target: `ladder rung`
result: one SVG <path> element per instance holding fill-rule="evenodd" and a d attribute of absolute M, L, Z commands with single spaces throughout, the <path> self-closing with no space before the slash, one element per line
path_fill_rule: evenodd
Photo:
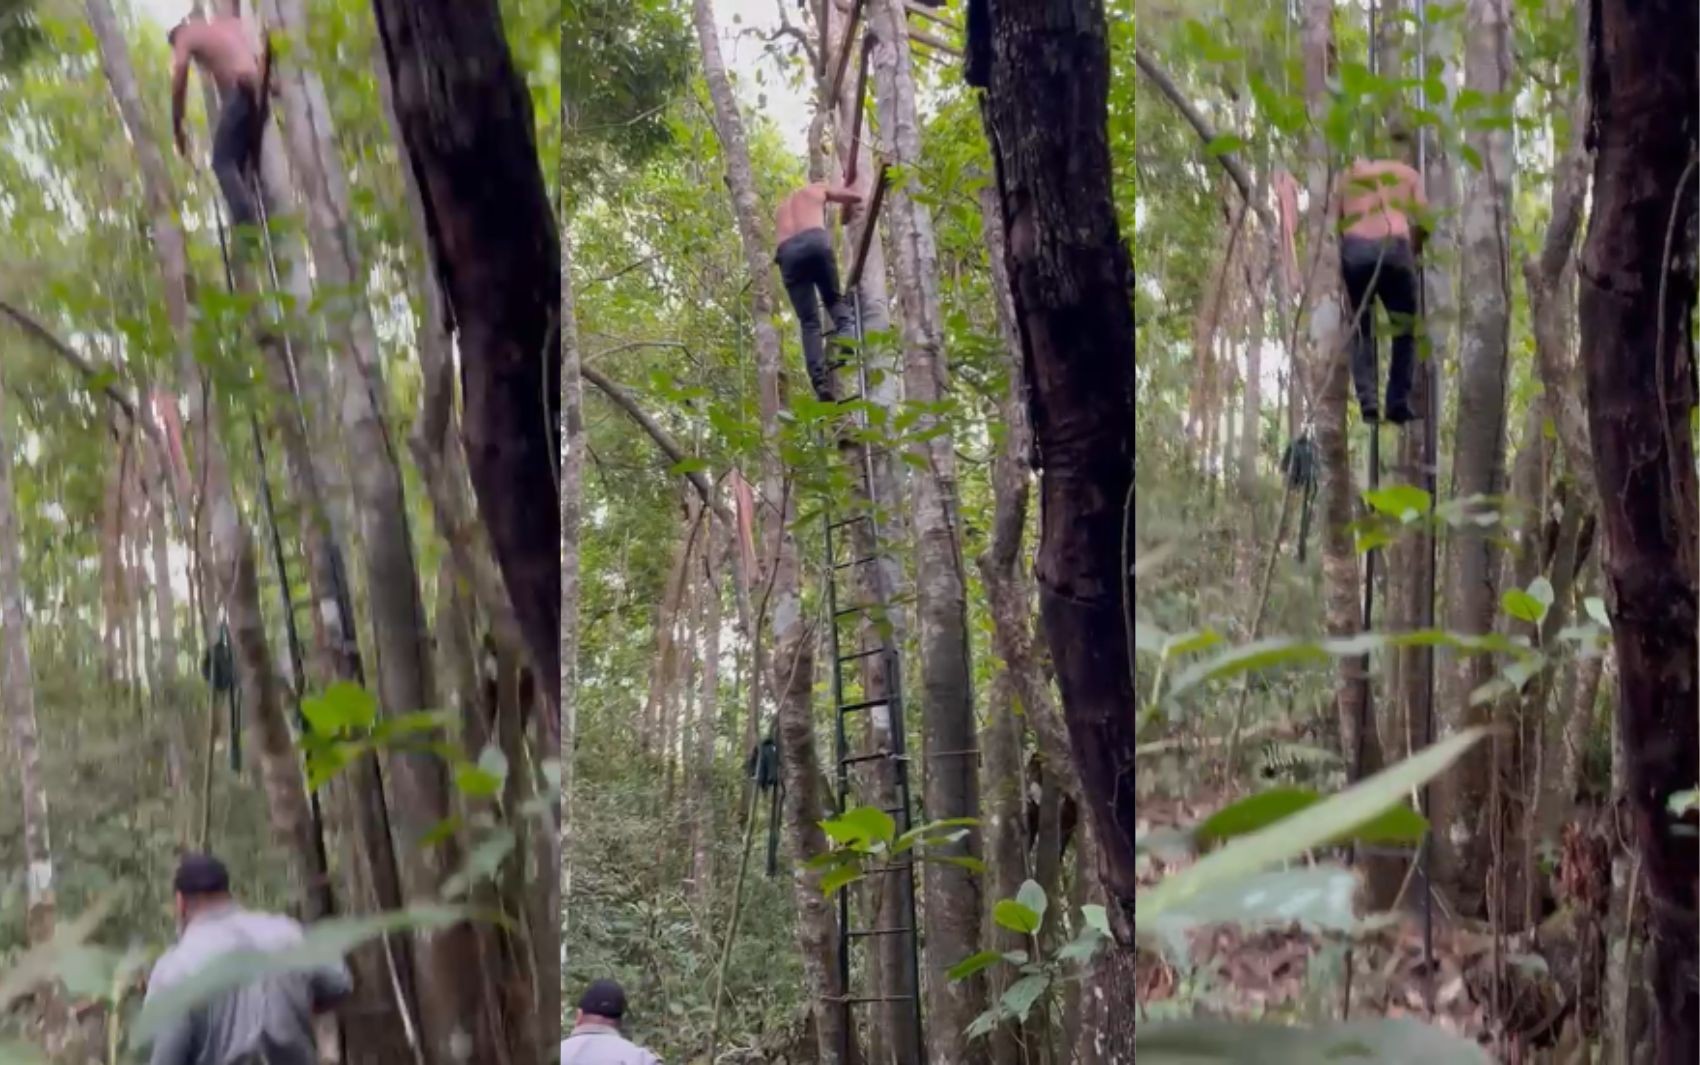
<path fill-rule="evenodd" d="M 835 529 L 847 526 L 858 522 L 867 520 L 868 515 L 864 514 L 830 523 L 828 529 Z"/>
<path fill-rule="evenodd" d="M 841 765 L 848 765 L 890 759 L 899 759 L 905 757 L 892 752 L 878 752 L 845 757 L 839 761 Z"/>
<path fill-rule="evenodd" d="M 863 929 L 855 929 L 847 930 L 845 934 L 848 938 L 861 938 L 911 933 L 912 929 L 908 927 L 895 927 L 891 928 Z"/>
<path fill-rule="evenodd" d="M 913 869 L 913 863 L 905 862 L 901 863 L 893 863 L 870 869 L 864 870 L 865 875 L 877 875 L 898 872 L 907 872 Z"/>
<path fill-rule="evenodd" d="M 864 700 L 842 705 L 838 708 L 838 712 L 842 714 L 854 712 L 888 704 L 890 700 L 884 697 Z"/>
<path fill-rule="evenodd" d="M 878 655 L 884 653 L 885 649 L 884 646 L 858 652 L 849 655 L 837 657 L 836 661 L 841 664 L 848 662 Z"/>
<path fill-rule="evenodd" d="M 898 996 L 828 996 L 825 1000 L 850 1005 L 865 1003 L 894 1002 L 906 1002 L 913 1001 L 913 996 L 905 995 Z"/>
<path fill-rule="evenodd" d="M 837 570 L 847 569 L 855 566 L 865 564 L 869 562 L 878 561 L 880 556 L 876 555 L 871 555 L 855 559 L 851 561 L 834 564 L 832 568 L 836 571 Z"/>
<path fill-rule="evenodd" d="M 875 603 L 858 603 L 845 608 L 834 611 L 834 619 L 836 619 L 871 610 L 880 608 L 883 604 Z"/>

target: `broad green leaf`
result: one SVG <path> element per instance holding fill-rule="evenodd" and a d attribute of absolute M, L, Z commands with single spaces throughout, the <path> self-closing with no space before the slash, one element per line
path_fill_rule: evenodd
<path fill-rule="evenodd" d="M 139 1047 L 152 1040 L 166 1023 L 232 987 L 269 975 L 336 963 L 360 945 L 387 934 L 401 931 L 440 929 L 470 919 L 470 911 L 440 906 L 421 906 L 368 917 L 326 920 L 309 927 L 301 943 L 288 950 L 269 953 L 242 951 L 224 955 L 179 984 L 166 988 L 145 1003 L 130 1031 L 131 1047 Z"/>
<path fill-rule="evenodd" d="M 859 863 L 849 863 L 827 871 L 821 878 L 820 889 L 823 895 L 830 897 L 845 886 L 863 879 L 864 874 Z"/>
<path fill-rule="evenodd" d="M 351 682 L 340 681 L 330 685 L 321 695 L 305 697 L 302 701 L 302 711 L 315 733 L 330 735 L 371 728 L 377 720 L 377 703 L 375 697 L 359 685 Z"/>
<path fill-rule="evenodd" d="M 1531 594 L 1520 589 L 1509 589 L 1503 593 L 1501 601 L 1505 613 L 1514 618 L 1531 623 L 1537 624 L 1544 618 L 1546 607 Z"/>
<path fill-rule="evenodd" d="M 954 830 L 974 827 L 979 824 L 979 818 L 965 817 L 928 822 L 910 829 L 897 837 L 894 852 L 901 853 L 918 844 L 937 844 L 943 839 L 951 841 L 960 838 L 964 834 Z"/>
<path fill-rule="evenodd" d="M 1091 958 L 1106 938 L 1095 929 L 1087 927 L 1073 940 L 1058 951 L 1057 958 L 1065 962 L 1084 962 Z"/>
<path fill-rule="evenodd" d="M 1014 900 L 1005 899 L 997 902 L 994 907 L 993 916 L 994 922 L 1001 927 L 1025 935 L 1031 935 L 1038 930 L 1042 922 L 1041 915 L 1023 904 Z"/>
<path fill-rule="evenodd" d="M 1671 814 L 1679 818 L 1685 816 L 1689 811 L 1700 808 L 1700 790 L 1690 789 L 1673 793 L 1670 797 L 1667 804 Z"/>
<path fill-rule="evenodd" d="M 706 460 L 696 457 L 686 457 L 672 464 L 668 471 L 671 475 L 680 476 L 704 471 L 709 469 L 709 464 Z"/>
<path fill-rule="evenodd" d="M 1284 925 L 1295 921 L 1310 927 L 1345 932 L 1354 927 L 1353 901 L 1357 883 L 1351 872 L 1335 864 L 1264 872 L 1214 883 L 1163 912 L 1151 914 L 1138 910 L 1137 934 L 1144 940 L 1161 944 L 1172 958 L 1185 958 L 1188 947 L 1187 933 L 1197 926 L 1228 923 L 1249 927 L 1272 923 Z"/>
<path fill-rule="evenodd" d="M 1051 978 L 1048 973 L 1042 972 L 1027 975 L 1006 990 L 1000 1000 L 1000 1007 L 1021 1021 L 1025 1022 L 1033 1006 L 1050 986 Z"/>
<path fill-rule="evenodd" d="M 505 783 L 510 768 L 505 753 L 497 746 L 492 744 L 486 746 L 480 755 L 478 762 L 479 769 L 491 776 Z"/>
<path fill-rule="evenodd" d="M 1609 615 L 1602 597 L 1589 596 L 1584 599 L 1584 607 L 1587 614 L 1602 627 L 1609 630 L 1611 626 Z"/>
<path fill-rule="evenodd" d="M 455 782 L 457 790 L 463 795 L 472 798 L 492 798 L 502 791 L 503 779 L 478 766 L 467 763 L 463 763 L 455 768 Z"/>
<path fill-rule="evenodd" d="M 513 850 L 517 841 L 514 833 L 506 829 L 499 829 L 480 840 L 467 854 L 463 867 L 445 881 L 441 890 L 442 897 L 449 900 L 458 900 L 478 884 L 493 880 L 503 862 Z"/>
<path fill-rule="evenodd" d="M 1202 892 L 1207 886 L 1223 884 L 1252 874 L 1333 840 L 1392 806 L 1414 788 L 1440 774 L 1466 750 L 1485 735 L 1485 729 L 1473 728 L 1437 743 L 1427 749 L 1345 790 L 1251 835 L 1242 838 L 1136 895 L 1136 908 L 1144 921 Z"/>
<path fill-rule="evenodd" d="M 891 815 L 876 807 L 860 806 L 849 809 L 839 816 L 820 822 L 822 829 L 834 842 L 859 849 L 868 847 L 875 843 L 892 844 L 896 825 Z"/>
<path fill-rule="evenodd" d="M 1316 1065 L 1323 1062 L 1358 1063 L 1365 1065 L 1491 1065 L 1491 1059 L 1480 1046 L 1436 1027 L 1406 1018 L 1360 1020 L 1309 1028 L 1267 1023 L 1248 1023 L 1207 1020 L 1152 1021 L 1139 1024 L 1135 1032 L 1135 1051 L 1142 1065 L 1251 1065 Z"/>
<path fill-rule="evenodd" d="M 1106 909 L 1103 905 L 1088 904 L 1081 907 L 1084 923 L 1088 926 L 1096 929 L 1102 934 L 1108 937 L 1111 933 Z"/>
<path fill-rule="evenodd" d="M 1036 881 L 1029 879 L 1023 882 L 1018 891 L 1016 901 L 1042 918 L 1047 908 L 1047 898 L 1043 889 Z"/>
<path fill-rule="evenodd" d="M 1402 483 L 1363 492 L 1363 496 L 1367 504 L 1377 512 L 1407 524 L 1428 513 L 1432 504 L 1431 496 L 1426 490 Z"/>
<path fill-rule="evenodd" d="M 991 966 L 1001 960 L 1001 956 L 997 951 L 985 950 L 976 953 L 950 967 L 946 974 L 948 979 L 954 982 L 962 980 Z"/>
<path fill-rule="evenodd" d="M 1161 654 L 1171 637 L 1161 630 L 1142 621 L 1135 619 L 1135 642 L 1137 651 L 1149 654 Z"/>

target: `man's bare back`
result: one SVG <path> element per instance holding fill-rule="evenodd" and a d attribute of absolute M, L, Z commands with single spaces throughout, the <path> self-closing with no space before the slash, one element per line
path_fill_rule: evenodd
<path fill-rule="evenodd" d="M 781 244 L 794 235 L 812 229 L 825 228 L 825 206 L 829 201 L 849 205 L 858 204 L 863 197 L 852 189 L 828 185 L 818 181 L 795 191 L 782 202 L 776 216 L 775 243 Z"/>
<path fill-rule="evenodd" d="M 191 59 L 226 92 L 239 85 L 256 90 L 261 86 L 262 64 L 253 39 L 245 25 L 238 19 L 225 16 L 219 16 L 207 20 L 186 22 L 174 36 L 174 67 L 185 67 Z"/>
<path fill-rule="evenodd" d="M 1420 227 L 1421 212 L 1426 206 L 1422 178 L 1412 167 L 1400 162 L 1384 160 L 1357 160 L 1342 178 L 1340 212 L 1346 235 L 1374 239 L 1390 236 L 1410 238 L 1411 224 L 1408 212 L 1417 212 Z"/>

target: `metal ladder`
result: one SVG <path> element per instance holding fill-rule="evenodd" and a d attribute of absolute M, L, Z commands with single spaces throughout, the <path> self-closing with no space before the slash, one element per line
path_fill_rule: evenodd
<path fill-rule="evenodd" d="M 862 512 L 835 519 L 829 494 L 823 509 L 826 595 L 837 774 L 836 809 L 841 816 L 851 805 L 851 766 L 888 761 L 892 767 L 897 803 L 883 810 L 894 818 L 898 835 L 908 831 L 913 825 L 901 678 L 901 658 L 890 628 L 883 628 L 877 648 L 844 652 L 840 624 L 876 615 L 889 604 L 874 601 L 841 603 L 840 575 L 863 566 L 878 567 L 883 560 L 873 462 L 877 449 L 865 441 L 854 445 L 861 464 Z M 905 1001 L 911 1004 L 913 1047 L 899 1049 L 899 1060 L 921 1065 L 923 1050 L 914 858 L 912 851 L 898 861 L 889 859 L 866 870 L 870 877 L 905 876 L 900 914 L 886 914 L 880 927 L 852 927 L 852 884 L 838 891 L 838 1002 L 842 1019 L 842 1053 L 848 1062 L 855 1031 L 854 1006 Z M 857 943 L 877 943 L 889 936 L 902 936 L 907 948 L 907 991 L 889 995 L 854 995 L 851 991 L 851 951 Z M 867 752 L 851 748 L 848 725 L 851 715 L 882 710 L 887 714 L 891 750 Z M 859 698 L 846 700 L 844 667 L 877 656 L 883 669 L 884 695 L 876 697 L 864 690 Z M 848 294 L 855 324 L 855 362 L 859 390 L 845 401 L 853 402 L 867 395 L 869 385 L 860 300 L 852 285 Z M 840 532 L 866 522 L 868 553 L 856 558 L 854 542 L 847 544 L 851 557 L 840 562 L 837 544 Z M 865 408 L 854 413 L 857 428 L 868 427 Z M 880 589 L 880 578 L 868 583 Z"/>

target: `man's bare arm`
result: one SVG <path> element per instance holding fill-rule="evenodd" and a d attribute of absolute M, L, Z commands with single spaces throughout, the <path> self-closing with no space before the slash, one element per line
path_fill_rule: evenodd
<path fill-rule="evenodd" d="M 849 186 L 838 186 L 826 185 L 825 194 L 828 201 L 848 205 L 856 205 L 861 203 L 865 197 L 859 191 Z"/>
<path fill-rule="evenodd" d="M 180 155 L 187 155 L 186 144 L 183 129 L 183 118 L 188 76 L 189 58 L 180 43 L 174 51 L 171 78 L 172 126 L 174 142 Z"/>

